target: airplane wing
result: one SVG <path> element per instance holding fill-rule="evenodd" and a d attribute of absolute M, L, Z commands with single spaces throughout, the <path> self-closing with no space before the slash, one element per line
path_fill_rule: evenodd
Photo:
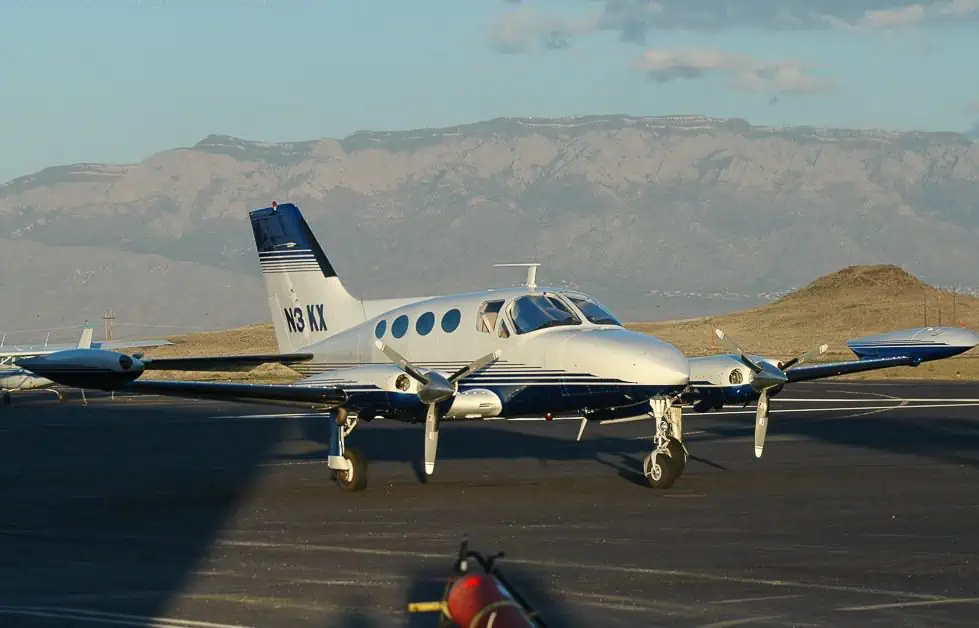
<path fill-rule="evenodd" d="M 322 409 L 337 407 L 346 402 L 346 394 L 343 388 L 288 385 L 228 383 L 189 381 L 169 381 L 137 380 L 114 389 L 116 390 L 141 394 L 159 395 L 199 399 L 259 403 L 265 405 L 280 405 L 308 407 Z"/>
<path fill-rule="evenodd" d="M 850 374 L 900 366 L 917 366 L 921 361 L 921 357 L 916 355 L 900 355 L 880 358 L 869 358 L 841 362 L 815 363 L 804 365 L 799 365 L 785 371 L 788 382 L 796 382 L 807 381 L 846 374 Z"/>
<path fill-rule="evenodd" d="M 246 371 L 267 363 L 276 363 L 288 366 L 313 359 L 313 353 L 296 353 L 292 354 L 264 354 L 194 357 L 151 358 L 147 357 L 141 358 L 145 370 L 196 371 Z"/>

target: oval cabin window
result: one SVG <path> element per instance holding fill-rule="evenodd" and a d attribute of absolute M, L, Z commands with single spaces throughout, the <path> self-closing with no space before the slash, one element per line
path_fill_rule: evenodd
<path fill-rule="evenodd" d="M 408 318 L 406 315 L 402 315 L 397 317 L 392 325 L 392 333 L 395 338 L 400 338 L 404 336 L 408 328 Z"/>
<path fill-rule="evenodd" d="M 432 312 L 426 312 L 420 316 L 416 323 L 416 331 L 419 335 L 424 336 L 430 333 L 434 327 L 435 317 Z"/>
<path fill-rule="evenodd" d="M 459 310 L 454 308 L 448 311 L 443 315 L 441 323 L 442 330 L 446 333 L 451 333 L 457 329 L 461 320 L 461 314 Z"/>

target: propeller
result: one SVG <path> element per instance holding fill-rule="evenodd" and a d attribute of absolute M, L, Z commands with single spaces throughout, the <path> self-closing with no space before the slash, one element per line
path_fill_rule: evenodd
<path fill-rule="evenodd" d="M 410 376 L 421 383 L 417 393 L 420 400 L 428 406 L 426 415 L 425 432 L 424 463 L 426 475 L 433 475 L 437 450 L 438 432 L 442 416 L 439 411 L 439 404 L 451 398 L 457 393 L 459 380 L 487 367 L 499 358 L 501 351 L 497 350 L 461 368 L 447 377 L 436 371 L 418 369 L 391 347 L 377 339 L 375 346 Z"/>
<path fill-rule="evenodd" d="M 822 344 L 801 355 L 782 363 L 782 370 L 787 371 L 807 361 L 820 356 L 828 350 L 828 344 Z"/>
<path fill-rule="evenodd" d="M 789 380 L 785 372 L 808 360 L 823 354 L 828 348 L 828 344 L 823 344 L 782 364 L 781 368 L 763 360 L 756 361 L 747 356 L 735 340 L 720 329 L 715 328 L 714 333 L 721 342 L 729 347 L 753 373 L 751 384 L 753 389 L 759 393 L 756 409 L 754 441 L 754 451 L 756 458 L 761 458 L 767 433 L 769 413 L 769 401 L 770 391 L 781 387 Z"/>

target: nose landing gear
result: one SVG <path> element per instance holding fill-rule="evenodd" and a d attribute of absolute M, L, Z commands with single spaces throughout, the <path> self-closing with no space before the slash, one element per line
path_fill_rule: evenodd
<path fill-rule="evenodd" d="M 678 405 L 674 407 L 675 398 L 654 398 L 649 401 L 657 429 L 654 439 L 656 446 L 651 453 L 646 456 L 643 463 L 643 473 L 651 488 L 669 489 L 685 469 L 688 453 L 682 441 L 682 408 Z"/>

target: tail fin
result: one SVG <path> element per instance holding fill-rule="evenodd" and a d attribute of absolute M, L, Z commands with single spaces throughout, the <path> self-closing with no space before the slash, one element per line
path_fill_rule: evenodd
<path fill-rule="evenodd" d="M 90 327 L 87 327 L 82 330 L 82 332 L 76 348 L 81 349 L 86 349 L 91 348 L 94 330 Z"/>
<path fill-rule="evenodd" d="M 273 202 L 271 207 L 251 211 L 249 215 L 266 286 L 273 325 L 279 350 L 284 353 L 293 352 L 329 337 L 364 321 L 363 303 L 347 292 L 297 206 L 291 203 L 278 205 Z"/>

